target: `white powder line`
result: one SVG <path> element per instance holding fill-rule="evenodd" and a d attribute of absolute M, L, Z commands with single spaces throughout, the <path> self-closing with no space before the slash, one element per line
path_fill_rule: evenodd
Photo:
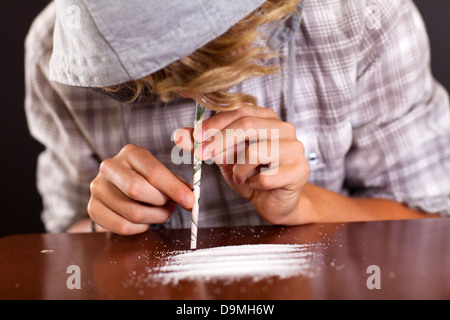
<path fill-rule="evenodd" d="M 252 245 L 230 246 L 202 249 L 194 251 L 181 251 L 167 257 L 161 266 L 150 269 L 149 279 L 161 281 L 164 283 L 177 283 L 181 280 L 194 279 L 202 279 L 206 280 L 217 279 L 225 279 L 229 280 L 240 278 L 249 277 L 256 281 L 268 277 L 274 277 L 285 278 L 297 275 L 301 275 L 311 277 L 314 275 L 315 269 L 312 262 L 320 255 L 310 250 L 315 246 L 309 245 L 261 244 L 263 245 Z"/>
<path fill-rule="evenodd" d="M 181 256 L 183 260 L 189 257 L 195 258 L 206 257 L 210 258 L 216 256 L 236 256 L 243 255 L 248 256 L 249 254 L 253 255 L 258 254 L 264 254 L 268 255 L 273 254 L 277 254 L 295 252 L 303 252 L 311 250 L 311 246 L 303 245 L 285 245 L 281 244 L 267 245 L 260 245 L 246 245 L 234 246 L 218 247 L 206 249 L 201 249 L 194 251 L 182 251 L 178 252 L 174 259 L 181 258 Z"/>
<path fill-rule="evenodd" d="M 208 262 L 206 261 L 195 263 L 169 265 L 163 266 L 158 269 L 159 272 L 177 272 L 175 271 L 194 269 L 205 271 L 218 268 L 219 267 L 223 269 L 235 269 L 237 265 L 236 264 L 236 260 L 232 261 L 227 261 L 221 260 L 219 261 L 216 260 Z M 249 266 L 256 268 L 254 269 L 267 268 L 271 266 L 295 266 L 301 263 L 308 262 L 304 257 L 294 257 L 290 259 L 285 258 L 274 260 L 251 258 L 247 260 L 239 260 L 239 269 Z M 255 265 L 257 263 L 260 265 Z"/>
<path fill-rule="evenodd" d="M 213 257 L 202 257 L 198 258 L 188 257 L 177 257 L 169 260 L 171 265 L 175 266 L 190 265 L 199 265 L 204 264 L 208 265 L 213 262 L 218 263 L 223 263 L 234 264 L 237 262 L 248 262 L 250 263 L 255 260 L 264 261 L 268 263 L 272 261 L 290 260 L 295 261 L 300 258 L 305 258 L 313 254 L 309 252 L 306 253 L 292 252 L 288 258 L 285 254 L 268 254 L 264 255 L 262 254 L 246 256 L 237 256 L 221 257 L 217 256 Z M 284 262 L 288 264 L 288 261 Z"/>
<path fill-rule="evenodd" d="M 175 262 L 180 261 L 184 263 L 191 261 L 199 261 L 222 260 L 226 261 L 233 260 L 258 259 L 272 259 L 276 256 L 281 258 L 281 255 L 286 258 L 291 258 L 297 256 L 301 256 L 303 257 L 312 254 L 311 252 L 304 252 L 292 251 L 288 252 L 274 253 L 258 253 L 260 252 L 252 253 L 243 253 L 236 255 L 237 254 L 230 255 L 226 254 L 216 255 L 218 254 L 195 256 L 181 254 L 172 257 L 168 257 L 168 260 Z"/>
<path fill-rule="evenodd" d="M 173 272 L 169 274 L 160 274 L 161 280 L 165 283 L 171 282 L 176 283 L 181 280 L 192 279 L 198 279 L 202 278 L 206 280 L 217 279 L 223 279 L 227 280 L 237 278 L 251 277 L 255 281 L 268 277 L 275 276 L 282 279 L 297 275 L 302 272 L 306 273 L 307 269 L 293 268 L 293 266 L 283 265 L 272 265 L 271 268 L 276 268 L 276 272 L 267 268 L 267 266 L 244 266 L 239 266 L 239 269 L 235 269 L 216 267 L 209 270 L 198 270 L 190 269 L 182 271 Z"/>

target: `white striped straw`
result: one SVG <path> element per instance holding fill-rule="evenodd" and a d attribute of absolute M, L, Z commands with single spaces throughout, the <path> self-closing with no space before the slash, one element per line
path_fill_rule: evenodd
<path fill-rule="evenodd" d="M 190 249 L 197 249 L 197 241 L 198 225 L 199 213 L 200 191 L 201 173 L 202 165 L 202 161 L 195 156 L 195 151 L 201 143 L 194 141 L 194 155 L 193 178 L 193 191 L 195 198 L 195 202 L 192 210 L 191 221 L 191 236 Z M 205 107 L 197 103 L 196 108 L 196 116 L 194 124 L 194 132 L 199 129 L 201 129 L 202 123 L 205 117 Z"/>

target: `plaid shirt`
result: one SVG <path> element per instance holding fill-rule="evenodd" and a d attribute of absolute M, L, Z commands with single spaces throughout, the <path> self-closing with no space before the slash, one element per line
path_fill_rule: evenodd
<path fill-rule="evenodd" d="M 233 89 L 257 96 L 260 105 L 273 109 L 284 119 L 284 107 L 288 76 L 293 78 L 291 121 L 296 126 L 299 140 L 303 142 L 311 169 L 309 182 L 348 196 L 392 199 L 424 212 L 450 215 L 450 115 L 448 93 L 432 78 L 429 65 L 430 57 L 428 41 L 424 25 L 417 10 L 410 0 L 395 0 L 313 1 L 305 0 L 303 23 L 295 35 L 295 64 L 288 64 L 288 44 L 280 48 L 279 62 L 283 69 L 282 74 L 250 79 Z M 46 147 L 39 157 L 37 183 L 44 202 L 43 220 L 49 233 L 63 231 L 74 222 L 87 216 L 87 204 L 90 196 L 89 185 L 97 174 L 101 161 L 116 155 L 127 142 L 145 147 L 172 171 L 192 181 L 192 164 L 174 164 L 170 157 L 175 148 L 170 135 L 175 129 L 193 125 L 195 108 L 194 101 L 179 99 L 167 105 L 145 101 L 131 105 L 87 88 L 65 86 L 48 80 L 48 65 L 52 49 L 52 35 L 55 19 L 54 3 L 50 3 L 34 22 L 26 41 L 26 113 L 31 134 Z M 250 204 L 232 191 L 214 165 L 205 165 L 203 170 L 200 227 L 264 224 Z M 179 212 L 166 224 L 170 227 L 189 227 L 190 214 L 186 212 Z"/>

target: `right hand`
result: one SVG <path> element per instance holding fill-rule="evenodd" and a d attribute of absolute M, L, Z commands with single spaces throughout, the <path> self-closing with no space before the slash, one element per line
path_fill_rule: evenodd
<path fill-rule="evenodd" d="M 147 150 L 141 147 L 131 144 L 126 146 L 114 157 L 101 162 L 99 173 L 90 185 L 91 195 L 88 207 L 88 212 L 92 220 L 103 228 L 118 234 L 125 235 L 138 234 L 146 231 L 150 224 L 163 223 L 167 221 L 178 204 L 187 210 L 191 210 L 195 200 L 193 193 L 189 186 L 168 169 Z"/>

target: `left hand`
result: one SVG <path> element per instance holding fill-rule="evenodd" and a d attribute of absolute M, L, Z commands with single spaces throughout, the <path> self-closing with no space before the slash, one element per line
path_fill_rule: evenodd
<path fill-rule="evenodd" d="M 211 160 L 220 167 L 223 176 L 228 184 L 240 195 L 251 202 L 260 216 L 270 223 L 280 225 L 289 225 L 300 224 L 309 222 L 308 217 L 302 216 L 299 206 L 301 196 L 309 176 L 309 166 L 305 158 L 303 144 L 297 139 L 295 126 L 290 123 L 281 121 L 273 110 L 259 107 L 246 106 L 233 111 L 220 112 L 203 122 L 202 129 L 194 132 L 192 128 L 185 128 L 177 130 L 174 137 L 177 145 L 181 148 L 193 152 L 193 139 L 202 143 L 196 150 L 196 155 L 203 160 Z"/>

